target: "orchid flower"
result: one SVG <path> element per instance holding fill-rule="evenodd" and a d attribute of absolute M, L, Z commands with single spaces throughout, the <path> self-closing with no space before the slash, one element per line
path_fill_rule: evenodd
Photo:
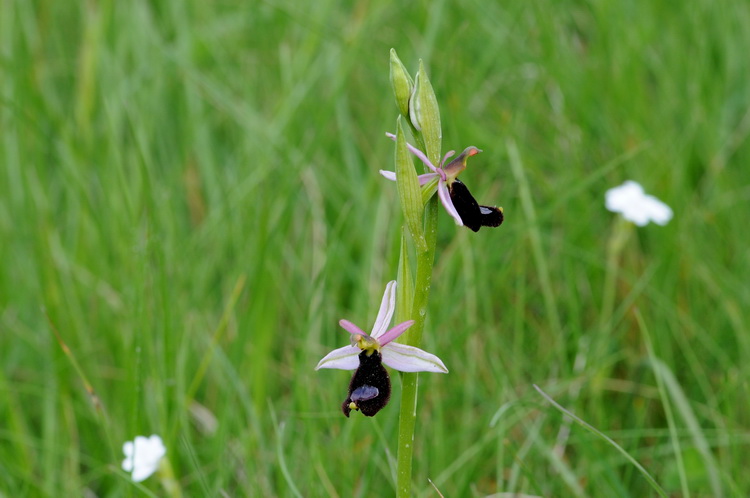
<path fill-rule="evenodd" d="M 390 382 L 387 372 L 382 364 L 403 372 L 424 372 L 447 373 L 447 369 L 440 358 L 418 348 L 393 341 L 402 334 L 415 323 L 413 319 L 406 321 L 387 329 L 394 314 L 397 282 L 393 280 L 387 284 L 375 323 L 369 336 L 352 322 L 342 319 L 339 323 L 351 336 L 351 345 L 336 349 L 327 354 L 314 369 L 329 368 L 348 370 L 356 370 L 349 387 L 349 395 L 342 408 L 347 418 L 351 409 L 360 409 L 366 416 L 373 416 L 387 403 L 390 396 Z"/>
<path fill-rule="evenodd" d="M 158 435 L 153 435 L 148 438 L 144 436 L 138 436 L 132 441 L 125 442 L 123 446 L 123 451 L 126 457 L 122 463 L 122 467 L 126 472 L 131 473 L 131 477 L 134 482 L 140 482 L 144 480 L 154 473 L 159 467 L 160 462 L 166 453 L 166 449 L 161 439 Z"/>
<path fill-rule="evenodd" d="M 664 225 L 670 221 L 673 215 L 672 209 L 654 196 L 647 195 L 641 185 L 634 181 L 629 180 L 617 187 L 607 190 L 605 194 L 605 206 L 610 211 L 622 214 L 625 219 L 634 223 L 639 226 L 644 226 L 652 221 L 660 225 Z"/>
<path fill-rule="evenodd" d="M 385 331 L 394 314 L 397 282 L 393 280 L 387 284 L 376 320 L 370 335 L 362 331 L 358 326 L 347 320 L 340 320 L 339 325 L 352 335 L 352 344 L 332 351 L 325 356 L 318 364 L 315 369 L 328 368 L 351 370 L 358 368 L 358 356 L 362 351 L 369 352 L 377 351 L 381 353 L 383 363 L 396 370 L 404 372 L 421 372 L 448 373 L 447 369 L 439 358 L 418 348 L 398 343 L 392 342 L 415 323 L 414 320 L 407 320 Z"/>
<path fill-rule="evenodd" d="M 447 212 L 455 221 L 457 225 L 466 226 L 476 232 L 483 226 L 496 227 L 502 224 L 504 217 L 502 208 L 479 205 L 466 187 L 457 177 L 466 167 L 468 158 L 483 151 L 473 146 L 467 147 L 461 154 L 446 165 L 446 161 L 455 154 L 455 150 L 447 152 L 436 168 L 424 153 L 412 145 L 407 143 L 408 150 L 422 161 L 433 172 L 417 176 L 421 187 L 436 179 L 438 195 Z M 396 172 L 380 170 L 380 174 L 389 180 L 396 181 Z M 386 133 L 387 137 L 395 140 L 396 136 L 390 133 Z"/>

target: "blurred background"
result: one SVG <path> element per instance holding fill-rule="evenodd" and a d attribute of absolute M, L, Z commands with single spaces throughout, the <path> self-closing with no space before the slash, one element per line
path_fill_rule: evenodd
<path fill-rule="evenodd" d="M 160 434 L 176 477 L 185 496 L 386 496 L 394 494 L 396 434 L 400 385 L 395 373 L 393 402 L 374 418 L 341 415 L 350 372 L 312 370 L 323 354 L 349 340 L 337 320 L 372 326 L 385 283 L 395 277 L 401 220 L 396 191 L 377 171 L 393 168 L 393 144 L 383 133 L 394 130 L 397 113 L 389 81 L 389 49 L 394 48 L 413 75 L 423 59 L 441 106 L 444 151 L 474 145 L 484 150 L 461 176 L 479 202 L 505 207 L 505 225 L 476 233 L 457 226 L 442 212 L 424 347 L 444 359 L 449 375 L 422 375 L 415 453 L 414 495 L 437 496 L 428 479 L 446 496 L 483 496 L 510 491 L 542 496 L 647 496 L 655 492 L 633 464 L 603 439 L 568 420 L 533 389 L 533 384 L 624 447 L 671 496 L 741 496 L 750 491 L 746 460 L 750 437 L 750 300 L 747 219 L 750 202 L 750 67 L 750 3 L 700 0 L 681 6 L 665 1 L 438 1 L 398 2 L 187 1 L 75 2 L 5 0 L 0 3 L 0 61 L 0 489 L 10 496 L 110 496 L 163 494 L 155 476 L 136 486 L 120 468 L 123 443 L 137 435 Z M 675 210 L 668 226 L 626 227 L 604 207 L 604 192 L 630 178 Z"/>

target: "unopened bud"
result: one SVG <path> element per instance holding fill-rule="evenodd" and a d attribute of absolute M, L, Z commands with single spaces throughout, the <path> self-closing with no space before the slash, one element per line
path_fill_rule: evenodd
<path fill-rule="evenodd" d="M 414 82 L 403 64 L 398 57 L 395 50 L 391 48 L 390 55 L 390 78 L 396 102 L 400 112 L 403 116 L 408 118 L 409 114 L 409 100 L 414 89 Z"/>

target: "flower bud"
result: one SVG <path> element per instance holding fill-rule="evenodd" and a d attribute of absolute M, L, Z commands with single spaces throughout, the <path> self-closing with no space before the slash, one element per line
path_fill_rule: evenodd
<path fill-rule="evenodd" d="M 390 78 L 397 105 L 401 114 L 408 119 L 409 113 L 409 100 L 414 88 L 414 82 L 403 64 L 398 57 L 395 50 L 391 48 L 390 55 Z"/>

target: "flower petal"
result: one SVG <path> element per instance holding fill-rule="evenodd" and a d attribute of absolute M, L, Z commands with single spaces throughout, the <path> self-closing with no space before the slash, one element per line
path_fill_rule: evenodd
<path fill-rule="evenodd" d="M 352 335 L 359 335 L 367 337 L 367 334 L 363 331 L 355 324 L 347 320 L 343 319 L 339 321 L 339 325 Z"/>
<path fill-rule="evenodd" d="M 371 333 L 371 337 L 377 339 L 386 331 L 395 310 L 395 299 L 397 283 L 394 279 L 388 283 L 385 290 L 377 317 Z"/>
<path fill-rule="evenodd" d="M 166 448 L 163 443 L 162 439 L 157 434 L 153 434 L 147 439 L 147 443 L 146 454 L 148 458 L 155 460 L 160 460 L 166 453 Z"/>
<path fill-rule="evenodd" d="M 358 326 L 351 322 L 347 320 L 341 319 L 339 323 L 341 327 L 351 334 L 350 341 L 350 345 L 362 348 L 360 342 L 364 339 L 366 343 L 375 344 L 377 343 L 377 340 L 364 332 Z"/>
<path fill-rule="evenodd" d="M 355 370 L 359 365 L 359 361 L 358 356 L 362 351 L 357 347 L 349 345 L 329 352 L 318 364 L 314 369 L 317 370 L 324 368 L 348 370 Z"/>
<path fill-rule="evenodd" d="M 452 157 L 455 153 L 455 151 L 453 150 L 447 151 L 440 163 L 440 168 L 446 162 L 448 158 Z"/>
<path fill-rule="evenodd" d="M 649 216 L 647 212 L 640 208 L 640 206 L 632 206 L 626 209 L 621 212 L 622 216 L 627 220 L 632 222 L 638 226 L 646 226 L 649 222 Z"/>
<path fill-rule="evenodd" d="M 634 223 L 639 226 L 644 226 L 652 221 L 663 226 L 671 220 L 673 213 L 670 207 L 652 195 L 646 195 L 642 186 L 636 182 L 629 180 L 619 186 L 605 191 L 605 205 L 608 210 L 621 214 L 625 219 Z"/>
<path fill-rule="evenodd" d="M 418 176 L 420 186 L 423 186 L 430 182 L 434 178 L 440 176 L 439 173 L 427 173 Z M 391 171 L 383 170 L 379 170 L 380 174 L 387 179 L 392 181 L 396 181 L 396 173 Z"/>
<path fill-rule="evenodd" d="M 127 472 L 132 472 L 134 465 L 134 444 L 132 441 L 128 441 L 123 444 L 123 452 L 126 456 L 122 463 L 122 469 Z"/>
<path fill-rule="evenodd" d="M 148 464 L 142 464 L 134 468 L 131 474 L 131 478 L 133 482 L 140 482 L 144 480 L 150 476 L 158 469 L 158 465 Z"/>
<path fill-rule="evenodd" d="M 652 221 L 660 225 L 665 225 L 670 221 L 673 216 L 673 211 L 669 206 L 655 197 L 647 194 L 645 201 L 651 220 Z"/>
<path fill-rule="evenodd" d="M 635 181 L 628 180 L 621 185 L 607 190 L 605 194 L 605 205 L 608 210 L 613 212 L 625 214 L 628 209 L 634 205 L 640 204 L 645 195 L 643 187 Z"/>
<path fill-rule="evenodd" d="M 408 143 L 406 145 L 410 152 L 420 159 L 425 165 L 433 171 L 437 173 L 437 169 L 430 161 L 424 153 L 415 147 Z M 387 137 L 395 141 L 396 140 L 396 136 L 390 133 L 386 133 Z"/>
<path fill-rule="evenodd" d="M 416 322 L 413 320 L 408 320 L 397 325 L 393 327 L 381 336 L 378 341 L 381 347 L 385 346 L 397 338 L 402 334 Z"/>
<path fill-rule="evenodd" d="M 451 198 L 449 193 L 448 188 L 445 183 L 441 181 L 438 185 L 438 194 L 441 201 L 446 210 L 451 217 L 453 217 L 457 225 L 463 226 L 463 222 L 456 209 Z"/>
<path fill-rule="evenodd" d="M 383 170 L 379 170 L 380 174 L 387 179 L 392 181 L 396 181 L 396 173 L 392 171 Z"/>
<path fill-rule="evenodd" d="M 141 436 L 137 436 L 133 442 L 126 442 L 123 446 L 123 451 L 126 455 L 126 459 L 122 463 L 123 470 L 131 473 L 131 479 L 135 482 L 140 482 L 146 479 L 158 469 L 161 460 L 166 453 L 166 448 L 158 435 L 153 435 L 148 438 Z"/>
<path fill-rule="evenodd" d="M 420 186 L 424 186 L 425 185 L 435 178 L 440 176 L 440 174 L 438 173 L 427 173 L 418 176 Z"/>
<path fill-rule="evenodd" d="M 404 372 L 418 372 L 449 373 L 441 359 L 434 355 L 418 348 L 394 342 L 392 342 L 381 350 L 382 362 L 386 365 L 396 370 Z"/>

